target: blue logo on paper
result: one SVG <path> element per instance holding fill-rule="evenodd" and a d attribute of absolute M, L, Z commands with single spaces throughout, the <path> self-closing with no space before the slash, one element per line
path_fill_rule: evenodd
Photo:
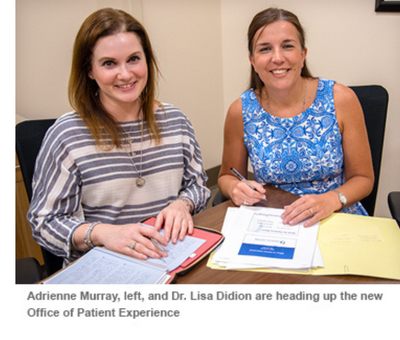
<path fill-rule="evenodd" d="M 266 257 L 281 259 L 293 259 L 294 253 L 295 248 L 281 247 L 269 246 L 253 244 L 243 243 L 239 251 L 239 255 L 255 256 Z M 282 241 L 284 243 L 286 242 Z"/>

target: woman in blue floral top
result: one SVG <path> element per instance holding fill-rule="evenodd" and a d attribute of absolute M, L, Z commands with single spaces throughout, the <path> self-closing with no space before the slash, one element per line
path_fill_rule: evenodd
<path fill-rule="evenodd" d="M 281 9 L 271 8 L 261 12 L 254 17 L 248 31 L 249 58 L 252 66 L 250 89 L 242 94 L 229 108 L 225 124 L 223 160 L 218 182 L 220 189 L 224 196 L 231 198 L 236 205 L 253 205 L 268 196 L 263 184 L 270 184 L 301 196 L 297 201 L 286 207 L 282 217 L 284 223 L 290 225 L 305 221 L 305 227 L 310 226 L 337 211 L 368 215 L 359 201 L 371 192 L 374 180 L 372 162 L 362 108 L 355 93 L 347 87 L 330 80 L 312 77 L 306 65 L 306 53 L 304 32 L 298 18 L 292 13 Z M 253 190 L 234 176 L 230 170 L 232 166 L 246 177 L 249 158 L 256 178 L 253 184 L 257 190 Z"/>

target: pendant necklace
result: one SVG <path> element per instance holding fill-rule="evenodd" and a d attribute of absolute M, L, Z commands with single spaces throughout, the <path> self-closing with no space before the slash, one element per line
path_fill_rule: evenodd
<path fill-rule="evenodd" d="M 304 92 L 304 97 L 302 105 L 302 109 L 301 113 L 304 112 L 305 105 L 307 96 L 307 83 L 305 78 L 303 78 L 304 82 L 305 91 Z M 265 90 L 265 97 L 266 101 L 267 109 L 270 114 L 272 114 L 271 111 L 270 106 L 269 108 L 269 103 L 267 93 Z"/>
<path fill-rule="evenodd" d="M 138 171 L 135 163 L 133 159 L 135 155 L 135 154 L 132 149 L 132 144 L 133 138 L 130 138 L 129 133 L 127 141 L 129 144 L 130 151 L 129 153 L 131 157 L 130 158 L 137 174 L 138 174 L 138 178 L 136 180 L 136 185 L 138 188 L 142 188 L 146 183 L 145 179 L 142 176 L 142 164 L 143 148 L 142 150 L 143 144 L 143 131 L 142 124 L 139 123 L 141 136 L 140 151 L 140 172 Z M 132 131 L 133 127 L 133 125 L 131 129 Z"/>

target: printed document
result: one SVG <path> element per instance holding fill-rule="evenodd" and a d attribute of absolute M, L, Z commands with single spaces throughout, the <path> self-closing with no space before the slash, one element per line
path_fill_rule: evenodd
<path fill-rule="evenodd" d="M 67 267 L 44 282 L 46 284 L 154 284 L 164 282 L 165 278 L 168 274 L 166 267 L 161 265 L 150 265 L 144 261 L 139 260 L 110 251 L 105 248 L 95 247 L 79 259 L 71 264 Z"/>
<path fill-rule="evenodd" d="M 278 268 L 283 269 L 306 270 L 318 266 L 323 266 L 322 257 L 319 250 L 317 239 L 319 223 L 305 229 L 302 223 L 294 226 L 284 225 L 280 216 L 284 209 L 279 209 L 260 207 L 247 207 L 243 206 L 239 208 L 228 208 L 222 231 L 225 237 L 225 241 L 215 253 L 213 262 L 228 269 L 265 268 Z"/>
<path fill-rule="evenodd" d="M 164 247 L 168 254 L 166 258 L 157 259 L 149 258 L 144 261 L 113 252 L 105 248 L 96 247 L 74 262 L 67 267 L 44 282 L 47 284 L 159 284 L 166 283 L 170 277 L 168 273 L 177 268 L 203 244 L 205 240 L 193 237 L 187 235 L 183 241 L 178 241 L 175 245 L 170 241 L 167 247 Z"/>
<path fill-rule="evenodd" d="M 167 247 L 163 247 L 168 254 L 167 258 L 156 259 L 152 258 L 148 258 L 146 262 L 163 265 L 164 264 L 170 272 L 177 268 L 203 244 L 205 240 L 190 236 L 186 235 L 184 241 L 179 241 L 179 239 L 175 245 L 170 241 Z M 164 237 L 164 231 L 163 229 L 159 231 Z"/>

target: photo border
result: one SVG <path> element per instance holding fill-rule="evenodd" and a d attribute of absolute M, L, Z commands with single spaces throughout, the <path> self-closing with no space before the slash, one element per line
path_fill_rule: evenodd
<path fill-rule="evenodd" d="M 386 0 L 376 0 L 375 5 L 375 12 L 400 12 L 400 1 Z"/>

